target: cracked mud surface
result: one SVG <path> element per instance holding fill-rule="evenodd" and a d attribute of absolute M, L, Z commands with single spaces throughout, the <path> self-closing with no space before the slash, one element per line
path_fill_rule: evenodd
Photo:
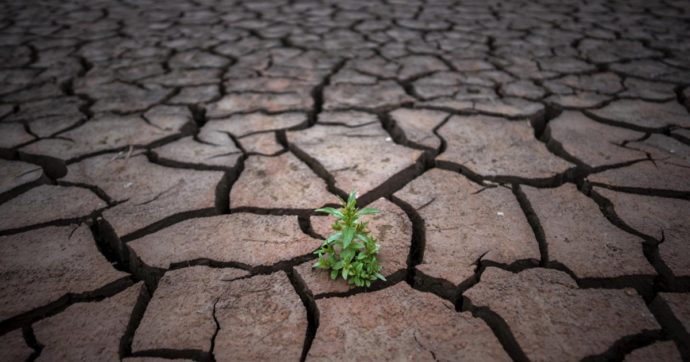
<path fill-rule="evenodd" d="M 0 279 L 0 360 L 364 360 L 671 361 L 690 360 L 690 39 L 690 7 L 686 1 L 314 1 L 65 1 L 49 3 L 30 1 L 0 1 Z M 350 287 L 310 268 L 331 221 L 312 209 L 334 204 L 354 188 L 359 192 L 359 203 L 384 211 L 370 218 L 370 228 L 382 246 L 380 258 L 386 280 L 367 289 Z"/>

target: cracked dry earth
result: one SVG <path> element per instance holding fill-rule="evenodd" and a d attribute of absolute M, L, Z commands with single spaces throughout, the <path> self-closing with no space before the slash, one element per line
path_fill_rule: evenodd
<path fill-rule="evenodd" d="M 165 359 L 212 361 L 243 360 L 366 360 L 669 361 L 690 360 L 690 18 L 688 1 L 227 1 L 4 1 L 0 8 L 0 360 L 151 361 Z M 386 279 L 367 289 L 350 287 L 310 268 L 331 221 L 311 210 L 334 203 L 355 188 L 360 202 L 384 211 L 371 219 L 370 227 L 382 246 L 380 257 Z"/>

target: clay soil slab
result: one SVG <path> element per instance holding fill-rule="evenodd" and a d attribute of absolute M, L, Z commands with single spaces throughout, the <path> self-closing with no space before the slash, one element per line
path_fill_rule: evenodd
<path fill-rule="evenodd" d="M 0 321 L 56 301 L 67 294 L 77 294 L 90 292 L 126 276 L 126 274 L 115 270 L 99 251 L 88 227 L 80 226 L 48 227 L 22 233 L 0 237 L 0 274 L 4 280 L 0 301 L 1 306 Z"/>
<path fill-rule="evenodd" d="M 56 221 L 63 221 L 86 217 L 99 209 L 104 208 L 107 204 L 90 191 L 84 188 L 47 185 L 42 185 L 25 192 L 0 205 L 0 215 L 4 215 L 0 220 L 0 230 L 14 229 Z"/>
<path fill-rule="evenodd" d="M 436 169 L 432 169 L 408 184 L 394 195 L 411 205 L 424 220 L 426 231 L 426 245 L 422 262 L 417 266 L 418 270 L 429 276 L 444 279 L 456 285 L 471 277 L 475 273 L 477 259 L 487 260 L 507 264 L 526 259 L 536 260 L 540 258 L 538 244 L 525 216 L 511 190 L 499 187 L 482 190 L 482 186 L 472 183 L 458 173 Z"/>
<path fill-rule="evenodd" d="M 216 187 L 223 177 L 223 173 L 218 171 L 205 171 L 189 170 L 165 167 L 149 162 L 145 155 L 132 155 L 106 154 L 86 159 L 78 163 L 70 165 L 68 174 L 63 180 L 97 186 L 111 198 L 119 203 L 102 214 L 120 237 L 172 215 L 197 210 L 215 208 Z"/>
<path fill-rule="evenodd" d="M 690 276 L 690 212 L 690 202 L 686 200 L 632 194 L 612 191 L 598 187 L 594 190 L 610 200 L 613 204 L 616 213 L 627 225 L 640 232 L 663 242 L 659 244 L 659 254 L 662 260 L 675 276 Z"/>
<path fill-rule="evenodd" d="M 243 360 L 299 360 L 307 328 L 306 310 L 284 272 L 238 279 L 244 272 L 232 269 L 214 269 L 206 267 L 193 267 L 166 273 L 159 286 L 135 335 L 132 349 L 139 350 L 162 348 L 189 349 L 211 352 L 211 341 L 215 340 L 213 353 L 217 361 Z"/>
<path fill-rule="evenodd" d="M 111 297 L 98 301 L 74 304 L 59 314 L 40 321 L 34 325 L 35 334 L 37 339 L 44 347 L 39 358 L 54 361 L 120 361 L 120 340 L 125 333 L 133 310 L 143 284 L 139 283 Z"/>
<path fill-rule="evenodd" d="M 191 120 L 191 116 L 183 114 L 171 115 L 157 118 L 153 112 L 147 121 L 139 115 L 131 115 L 121 116 L 109 114 L 100 115 L 81 126 L 60 134 L 61 138 L 54 138 L 44 139 L 21 148 L 21 152 L 48 156 L 68 160 L 106 150 L 112 150 L 131 145 L 146 145 L 173 135 L 181 130 Z"/>
<path fill-rule="evenodd" d="M 0 337 L 0 345 L 2 345 L 2 359 L 9 361 L 24 361 L 29 360 L 29 358 L 35 351 L 26 344 L 21 328 L 7 333 Z"/>
<path fill-rule="evenodd" d="M 522 349 L 531 361 L 579 360 L 585 357 L 606 352 L 611 345 L 623 337 L 648 330 L 658 330 L 660 327 L 640 296 L 630 289 L 578 289 L 577 284 L 566 273 L 548 269 L 529 269 L 516 274 L 496 268 L 487 268 L 478 284 L 463 294 L 476 307 L 487 307 L 505 320 Z"/>
<path fill-rule="evenodd" d="M 345 109 L 353 107 L 376 108 L 391 106 L 396 106 L 412 100 L 399 85 L 392 81 L 383 81 L 373 85 L 338 84 L 327 87 L 324 91 L 324 109 L 328 110 L 341 109 Z"/>
<path fill-rule="evenodd" d="M 674 100 L 663 103 L 652 102 L 637 100 L 622 99 L 615 101 L 600 109 L 591 111 L 594 116 L 605 120 L 646 128 L 658 128 L 675 125 L 674 126 L 690 127 L 690 118 L 686 109 Z"/>
<path fill-rule="evenodd" d="M 266 208 L 299 209 L 314 209 L 329 203 L 337 202 L 336 197 L 329 193 L 325 182 L 321 179 L 305 164 L 292 154 L 286 153 L 274 157 L 258 156 L 250 156 L 245 162 L 245 167 L 240 177 L 233 186 L 230 195 L 230 204 L 233 209 L 243 207 Z"/>
<path fill-rule="evenodd" d="M 162 230 L 127 243 L 146 264 L 161 268 L 168 268 L 171 264 L 198 259 L 209 259 L 221 262 L 232 262 L 250 266 L 265 266 L 309 254 L 320 246 L 321 241 L 305 235 L 299 228 L 297 217 L 289 216 L 260 215 L 240 213 L 192 219 L 175 224 Z"/>
<path fill-rule="evenodd" d="M 439 134 L 448 142 L 447 149 L 436 160 L 454 163 L 468 168 L 472 171 L 483 176 L 513 176 L 525 178 L 548 178 L 569 168 L 570 164 L 550 153 L 543 144 L 535 138 L 534 131 L 527 121 L 509 121 L 503 118 L 484 116 L 454 116 L 439 129 Z"/>
<path fill-rule="evenodd" d="M 646 154 L 640 151 L 619 146 L 625 141 L 638 139 L 644 135 L 643 133 L 606 125 L 592 120 L 581 113 L 572 111 L 567 111 L 548 123 L 547 130 L 551 142 L 558 144 L 569 154 L 591 167 L 596 167 L 636 160 L 646 159 Z"/>
<path fill-rule="evenodd" d="M 423 145 L 432 149 L 437 149 L 441 146 L 441 141 L 433 132 L 435 128 L 439 125 L 447 118 L 448 114 L 444 112 L 428 110 L 417 110 L 401 108 L 390 113 L 390 115 L 397 125 L 403 132 L 407 140 L 419 145 Z"/>
<path fill-rule="evenodd" d="M 606 219 L 595 202 L 579 192 L 575 185 L 567 184 L 557 188 L 541 189 L 525 187 L 524 191 L 530 201 L 544 231 L 546 242 L 548 246 L 549 260 L 564 264 L 580 278 L 613 278 L 626 275 L 654 275 L 655 271 L 644 256 L 642 246 L 643 239 L 619 229 Z"/>
<path fill-rule="evenodd" d="M 341 126 L 326 126 L 318 125 L 306 130 L 288 133 L 288 140 L 292 146 L 315 160 L 335 179 L 335 186 L 347 192 L 356 190 L 360 196 L 380 186 L 397 174 L 414 169 L 422 152 L 394 144 L 389 136 L 378 123 L 360 127 L 352 128 Z"/>
<path fill-rule="evenodd" d="M 306 360 L 320 361 L 379 360 L 463 360 L 506 361 L 510 360 L 500 344 L 489 328 L 482 320 L 475 318 L 469 313 L 457 313 L 451 304 L 430 293 L 424 293 L 414 290 L 403 282 L 380 291 L 360 294 L 344 298 L 329 298 L 317 300 L 320 317 L 320 324 Z"/>
<path fill-rule="evenodd" d="M 43 170 L 39 166 L 19 161 L 9 161 L 0 159 L 0 170 L 3 172 L 0 176 L 0 194 L 10 191 L 21 186 L 32 184 L 40 180 L 43 175 Z"/>
<path fill-rule="evenodd" d="M 211 167 L 228 169 L 234 167 L 242 155 L 241 151 L 228 139 L 229 142 L 218 144 L 213 144 L 194 140 L 193 137 L 189 136 L 162 146 L 153 150 L 160 163 L 176 166 L 180 166 L 194 168 L 206 168 Z"/>
<path fill-rule="evenodd" d="M 204 266 L 193 266 L 186 268 L 167 272 L 161 279 L 135 334 L 132 347 L 134 352 L 145 350 L 160 349 L 192 349 L 204 351 L 210 351 L 212 338 L 216 330 L 213 314 L 214 306 L 230 281 L 249 274 L 243 270 L 231 268 L 217 269 Z"/>

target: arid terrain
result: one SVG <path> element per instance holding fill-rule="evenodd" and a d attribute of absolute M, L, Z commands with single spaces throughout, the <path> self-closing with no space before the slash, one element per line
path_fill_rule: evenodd
<path fill-rule="evenodd" d="M 207 361 L 389 360 L 536 361 L 689 361 L 690 357 L 690 7 L 689 1 L 478 1 L 391 1 L 35 0 L 1 0 L 0 5 L 0 361 L 154 361 L 169 359 Z M 316 208 L 335 205 L 355 189 L 359 204 L 383 211 L 369 218 L 369 229 L 381 245 L 379 257 L 386 280 L 359 289 L 311 268 L 333 219 L 313 212 Z"/>

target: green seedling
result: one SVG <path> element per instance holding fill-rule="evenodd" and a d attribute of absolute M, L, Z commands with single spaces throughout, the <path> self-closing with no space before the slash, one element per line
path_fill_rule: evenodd
<path fill-rule="evenodd" d="M 356 192 L 352 191 L 349 195 L 347 202 L 341 199 L 342 207 L 338 209 L 328 207 L 319 209 L 315 211 L 329 214 L 337 219 L 331 226 L 334 231 L 323 243 L 321 247 L 314 253 L 319 257 L 318 261 L 314 264 L 314 268 L 322 269 L 330 272 L 331 279 L 336 280 L 339 275 L 349 283 L 361 287 L 369 287 L 372 281 L 379 279 L 385 281 L 377 257 L 379 250 L 379 245 L 367 228 L 368 222 L 359 221 L 363 216 L 378 214 L 379 210 L 372 208 L 356 209 Z"/>

